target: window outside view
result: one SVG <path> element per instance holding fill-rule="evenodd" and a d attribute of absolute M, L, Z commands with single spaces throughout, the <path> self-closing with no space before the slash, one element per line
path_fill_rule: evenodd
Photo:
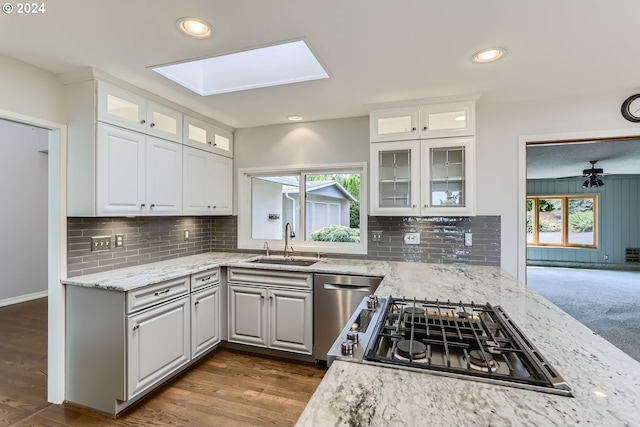
<path fill-rule="evenodd" d="M 551 198 L 533 197 L 527 199 L 527 245 L 549 245 L 564 246 L 595 247 L 596 243 L 596 196 L 586 196 L 574 197 L 568 196 L 561 196 Z"/>
<path fill-rule="evenodd" d="M 293 175 L 261 176 L 254 175 L 251 179 L 251 239 L 271 239 L 280 240 L 284 239 L 284 228 L 287 223 L 291 224 L 296 236 L 295 240 L 333 242 L 360 242 L 360 201 L 361 173 L 332 173 L 318 174 L 305 173 Z M 301 188 L 304 192 L 301 197 Z"/>

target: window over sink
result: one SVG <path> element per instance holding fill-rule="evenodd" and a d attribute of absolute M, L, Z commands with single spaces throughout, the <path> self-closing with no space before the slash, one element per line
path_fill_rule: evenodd
<path fill-rule="evenodd" d="M 366 163 L 323 165 L 307 167 L 243 169 L 239 170 L 238 191 L 238 246 L 242 249 L 263 249 L 266 241 L 272 251 L 284 250 L 285 226 L 289 223 L 295 237 L 289 239 L 289 244 L 294 247 L 294 252 L 316 252 L 365 254 L 367 249 L 366 212 Z"/>

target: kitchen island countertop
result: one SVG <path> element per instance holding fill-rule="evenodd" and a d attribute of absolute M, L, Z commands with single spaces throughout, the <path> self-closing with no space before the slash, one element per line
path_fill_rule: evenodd
<path fill-rule="evenodd" d="M 384 270 L 385 278 L 376 292 L 379 296 L 399 296 L 481 303 L 489 302 L 493 305 L 501 305 L 549 362 L 571 386 L 574 398 L 480 382 L 338 360 L 333 363 L 295 426 L 420 426 L 429 424 L 452 426 L 560 426 L 586 425 L 601 426 L 640 426 L 640 363 L 623 352 L 499 268 L 451 265 L 384 262 L 376 262 L 369 274 Z"/>
<path fill-rule="evenodd" d="M 498 267 L 489 267 L 352 260 L 325 258 L 309 267 L 301 267 L 250 263 L 258 255 L 215 252 L 62 280 L 64 284 L 124 291 L 221 266 L 379 276 L 385 276 L 375 294 L 381 296 L 436 299 L 501 305 L 547 360 L 571 386 L 574 398 L 468 380 L 338 360 L 333 363 L 298 420 L 296 426 L 415 426 L 431 424 L 453 426 L 550 426 L 593 425 L 640 426 L 640 363 L 636 361 Z"/>

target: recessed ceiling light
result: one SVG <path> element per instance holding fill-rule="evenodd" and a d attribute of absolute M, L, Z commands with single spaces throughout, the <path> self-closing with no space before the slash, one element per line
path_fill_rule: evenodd
<path fill-rule="evenodd" d="M 471 61 L 478 63 L 486 63 L 495 61 L 503 57 L 506 53 L 506 49 L 498 47 L 496 48 L 492 48 L 486 49 L 476 53 L 473 57 Z"/>
<path fill-rule="evenodd" d="M 308 81 L 330 77 L 303 40 L 292 42 L 196 60 L 167 65 L 152 67 L 154 71 L 203 96 Z"/>
<path fill-rule="evenodd" d="M 180 31 L 189 36 L 195 38 L 202 39 L 211 36 L 212 32 L 211 27 L 205 22 L 197 18 L 184 17 L 177 21 L 177 26 Z"/>
<path fill-rule="evenodd" d="M 304 118 L 302 116 L 296 115 L 290 115 L 289 117 L 288 115 L 288 120 L 293 121 L 300 121 Z"/>

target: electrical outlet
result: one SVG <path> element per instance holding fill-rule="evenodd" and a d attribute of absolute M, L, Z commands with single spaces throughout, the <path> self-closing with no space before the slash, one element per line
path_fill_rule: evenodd
<path fill-rule="evenodd" d="M 471 247 L 473 243 L 472 238 L 472 233 L 465 233 L 464 236 L 464 246 Z"/>
<path fill-rule="evenodd" d="M 372 241 L 377 242 L 381 241 L 382 239 L 382 231 L 380 230 L 376 230 L 378 231 L 372 231 Z"/>
<path fill-rule="evenodd" d="M 410 233 L 405 233 L 404 236 L 404 243 L 410 245 L 416 245 L 420 244 L 420 233 L 414 232 Z"/>
<path fill-rule="evenodd" d="M 188 241 L 190 237 L 190 233 L 189 230 L 184 230 L 184 240 L 187 241 Z"/>
<path fill-rule="evenodd" d="M 110 250 L 111 248 L 111 237 L 109 236 L 94 236 L 96 237 L 91 237 L 91 251 L 101 251 Z"/>
<path fill-rule="evenodd" d="M 124 239 L 124 235 L 122 234 L 115 234 L 115 247 L 122 247 L 123 245 Z"/>
<path fill-rule="evenodd" d="M 606 261 L 610 258 L 609 257 L 606 253 L 604 256 L 604 260 Z"/>

